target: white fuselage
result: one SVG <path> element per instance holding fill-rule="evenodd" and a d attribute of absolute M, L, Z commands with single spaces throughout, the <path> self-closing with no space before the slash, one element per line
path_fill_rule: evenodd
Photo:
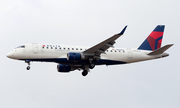
<path fill-rule="evenodd" d="M 44 44 L 27 44 L 20 46 L 7 54 L 7 57 L 14 59 L 20 60 L 24 60 L 28 65 L 26 69 L 29 70 L 31 66 L 29 66 L 31 61 L 52 62 L 58 63 L 57 68 L 58 72 L 69 72 L 75 70 L 83 70 L 82 75 L 85 76 L 88 74 L 89 70 L 94 68 L 96 64 L 97 65 L 107 65 L 124 64 L 142 61 L 154 59 L 169 56 L 169 54 L 165 53 L 164 52 L 174 44 L 172 44 L 166 45 L 162 47 L 161 46 L 164 29 L 165 25 L 158 25 L 145 40 L 138 48 L 113 48 L 113 46 L 116 42 L 114 41 L 124 34 L 125 31 L 127 27 L 126 25 L 121 32 L 112 36 L 105 40 L 91 47 L 73 46 L 62 45 Z"/>
<path fill-rule="evenodd" d="M 67 53 L 70 52 L 76 52 L 80 53 L 88 49 L 88 47 L 72 46 L 60 45 L 44 44 L 46 45 L 40 44 L 25 44 L 24 47 L 19 47 L 15 49 L 7 54 L 7 57 L 14 59 L 21 60 L 42 61 L 47 62 L 53 62 L 53 59 L 62 59 L 66 59 L 67 61 Z M 162 57 L 162 54 L 152 56 L 148 55 L 146 55 L 152 51 L 142 50 L 138 50 L 134 48 L 109 48 L 109 49 L 104 52 L 106 53 L 102 53 L 100 57 L 101 60 L 119 61 L 126 63 L 130 63 L 142 61 L 147 60 L 154 59 Z M 111 65 L 111 63 L 107 63 L 108 64 L 106 65 Z M 62 63 L 61 62 L 60 60 L 59 61 L 58 63 Z M 106 64 L 104 62 L 101 64 Z M 114 63 L 117 64 L 119 63 Z M 55 60 L 54 62 L 56 62 Z M 113 62 L 112 64 L 114 64 Z M 75 65 L 75 62 L 74 63 Z"/>

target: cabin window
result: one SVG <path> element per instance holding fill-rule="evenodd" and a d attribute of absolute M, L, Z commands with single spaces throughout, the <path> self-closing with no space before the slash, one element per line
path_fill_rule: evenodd
<path fill-rule="evenodd" d="M 47 48 L 48 50 L 48 47 Z"/>
<path fill-rule="evenodd" d="M 54 48 L 57 49 L 57 47 Z"/>
<path fill-rule="evenodd" d="M 83 48 L 79 49 L 82 50 L 82 49 Z"/>
<path fill-rule="evenodd" d="M 65 47 L 64 50 L 66 49 Z"/>
<path fill-rule="evenodd" d="M 60 47 L 59 49 L 61 49 Z"/>
<path fill-rule="evenodd" d="M 78 48 L 75 49 L 78 50 Z"/>
<path fill-rule="evenodd" d="M 74 48 L 71 49 L 74 50 Z"/>
<path fill-rule="evenodd" d="M 50 48 L 53 49 L 53 47 Z"/>
<path fill-rule="evenodd" d="M 70 48 L 67 49 L 70 50 Z"/>

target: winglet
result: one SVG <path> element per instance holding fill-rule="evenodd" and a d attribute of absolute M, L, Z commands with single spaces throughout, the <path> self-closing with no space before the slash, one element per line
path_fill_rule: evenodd
<path fill-rule="evenodd" d="M 126 25 L 124 28 L 118 35 L 123 35 L 123 34 L 125 31 L 127 27 Z"/>

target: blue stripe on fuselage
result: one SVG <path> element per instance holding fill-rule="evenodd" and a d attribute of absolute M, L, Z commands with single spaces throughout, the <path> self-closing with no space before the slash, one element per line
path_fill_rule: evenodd
<path fill-rule="evenodd" d="M 62 64 L 73 65 L 83 65 L 88 64 L 88 61 L 86 60 L 82 60 L 74 62 L 72 61 L 68 61 L 67 58 L 48 58 L 50 59 L 47 58 L 45 59 L 19 59 L 22 60 L 27 60 L 34 61 L 38 61 L 42 62 L 40 61 L 45 62 L 54 62 Z M 103 59 L 99 59 L 98 61 L 94 61 L 92 62 L 96 65 L 108 65 L 123 64 L 128 64 L 126 62 L 120 61 L 111 60 Z"/>

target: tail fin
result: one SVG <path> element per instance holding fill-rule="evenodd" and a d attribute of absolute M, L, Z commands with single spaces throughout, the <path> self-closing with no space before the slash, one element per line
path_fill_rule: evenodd
<path fill-rule="evenodd" d="M 151 33 L 146 39 L 140 46 L 138 49 L 143 50 L 148 50 L 153 51 L 161 47 L 162 40 L 165 26 L 163 25 L 158 25 Z"/>

